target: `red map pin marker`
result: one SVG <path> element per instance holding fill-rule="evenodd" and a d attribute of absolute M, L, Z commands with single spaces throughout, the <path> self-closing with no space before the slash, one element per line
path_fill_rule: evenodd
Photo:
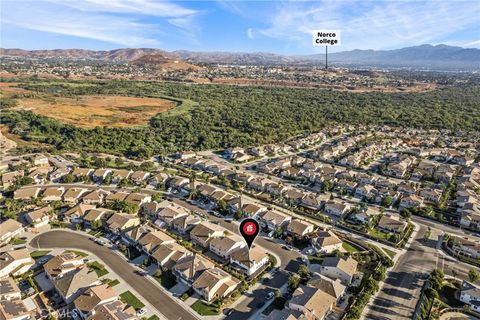
<path fill-rule="evenodd" d="M 251 218 L 247 218 L 242 221 L 240 225 L 240 232 L 245 240 L 249 248 L 250 249 L 254 240 L 258 234 L 260 230 L 260 226 L 256 220 Z"/>

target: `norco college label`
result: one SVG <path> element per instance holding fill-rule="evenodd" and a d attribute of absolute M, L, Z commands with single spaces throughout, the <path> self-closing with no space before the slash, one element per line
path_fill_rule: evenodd
<path fill-rule="evenodd" d="M 313 34 L 313 45 L 316 46 L 336 46 L 340 45 L 341 33 L 339 30 L 320 30 L 318 31 L 314 31 Z"/>

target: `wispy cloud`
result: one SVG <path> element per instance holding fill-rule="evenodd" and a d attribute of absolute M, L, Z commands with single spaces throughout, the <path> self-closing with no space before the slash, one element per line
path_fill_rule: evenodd
<path fill-rule="evenodd" d="M 474 1 L 341 1 L 326 0 L 319 2 L 280 2 L 267 18 L 267 26 L 262 28 L 250 28 L 247 35 L 251 38 L 266 37 L 280 39 L 296 43 L 303 48 L 311 44 L 311 31 L 318 29 L 342 29 L 342 49 L 366 48 L 385 49 L 427 43 L 437 43 L 456 35 L 465 30 L 480 32 L 480 1 Z M 471 41 L 468 45 L 479 46 L 478 41 Z"/>
<path fill-rule="evenodd" d="M 179 5 L 164 1 L 140 0 L 85 0 L 73 1 L 69 0 L 11 1 L 2 1 L 2 23 L 33 30 L 103 41 L 128 46 L 158 46 L 162 44 L 161 39 L 176 29 L 184 35 L 193 36 L 195 18 L 200 12 Z"/>

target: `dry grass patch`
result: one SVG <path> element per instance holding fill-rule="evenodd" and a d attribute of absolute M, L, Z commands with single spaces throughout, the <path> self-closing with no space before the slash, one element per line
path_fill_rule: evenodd
<path fill-rule="evenodd" d="M 58 97 L 51 95 L 42 95 L 37 98 L 24 98 L 18 99 L 18 109 L 29 110 L 33 112 L 59 120 L 66 123 L 85 128 L 93 128 L 97 126 L 118 127 L 128 127 L 148 124 L 149 119 L 153 116 L 159 113 L 164 112 L 176 106 L 174 102 L 158 98 L 145 98 L 122 96 L 114 96 L 92 95 L 78 96 L 73 98 L 67 97 Z"/>

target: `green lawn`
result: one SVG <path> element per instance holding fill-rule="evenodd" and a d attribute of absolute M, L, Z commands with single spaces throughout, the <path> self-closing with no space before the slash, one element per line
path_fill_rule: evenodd
<path fill-rule="evenodd" d="M 38 250 L 30 253 L 30 256 L 35 260 L 40 258 L 44 256 L 49 254 L 50 252 L 50 250 Z"/>
<path fill-rule="evenodd" d="M 386 233 L 377 229 L 372 229 L 371 231 L 370 229 L 369 235 L 375 238 L 380 239 L 387 241 L 389 241 L 389 234 Z"/>
<path fill-rule="evenodd" d="M 114 287 L 114 286 L 119 284 L 121 282 L 117 279 L 113 279 L 115 280 L 109 279 L 103 279 L 107 281 L 104 282 L 110 287 Z"/>
<path fill-rule="evenodd" d="M 152 315 L 151 317 L 147 318 L 147 320 L 159 320 L 159 317 L 156 315 Z"/>
<path fill-rule="evenodd" d="M 91 270 L 95 271 L 98 277 L 101 277 L 109 273 L 105 268 L 103 265 L 96 261 L 93 262 L 88 264 L 87 264 L 90 269 Z"/>
<path fill-rule="evenodd" d="M 87 233 L 98 238 L 102 237 L 105 234 L 101 231 L 93 230 L 92 230 Z"/>
<path fill-rule="evenodd" d="M 357 248 L 350 244 L 346 242 L 343 242 L 342 244 L 343 250 L 344 248 L 347 252 L 352 253 L 357 252 L 358 250 Z"/>
<path fill-rule="evenodd" d="M 68 223 L 55 221 L 50 221 L 49 223 L 52 229 L 61 228 L 67 228 L 69 224 Z"/>
<path fill-rule="evenodd" d="M 204 316 L 209 316 L 218 315 L 219 313 L 216 308 L 211 306 L 207 304 L 203 301 L 199 299 L 195 303 L 191 305 L 192 309 L 196 311 L 199 315 Z"/>
<path fill-rule="evenodd" d="M 13 238 L 9 243 L 13 245 L 21 245 L 26 243 L 27 241 L 25 239 L 17 238 Z"/>
<path fill-rule="evenodd" d="M 308 256 L 308 260 L 309 260 L 311 264 L 321 264 L 323 260 L 324 259 L 316 256 Z"/>
<path fill-rule="evenodd" d="M 386 248 L 382 248 L 385 253 L 387 253 L 390 258 L 393 259 L 396 254 L 395 252 Z"/>
<path fill-rule="evenodd" d="M 86 253 L 81 251 L 73 250 L 66 250 L 65 252 L 69 253 L 73 253 L 81 257 L 86 257 L 89 255 Z"/>
<path fill-rule="evenodd" d="M 136 310 L 138 310 L 144 307 L 145 305 L 134 295 L 129 291 L 127 291 L 120 294 L 120 300 L 125 303 L 131 306 Z"/>

